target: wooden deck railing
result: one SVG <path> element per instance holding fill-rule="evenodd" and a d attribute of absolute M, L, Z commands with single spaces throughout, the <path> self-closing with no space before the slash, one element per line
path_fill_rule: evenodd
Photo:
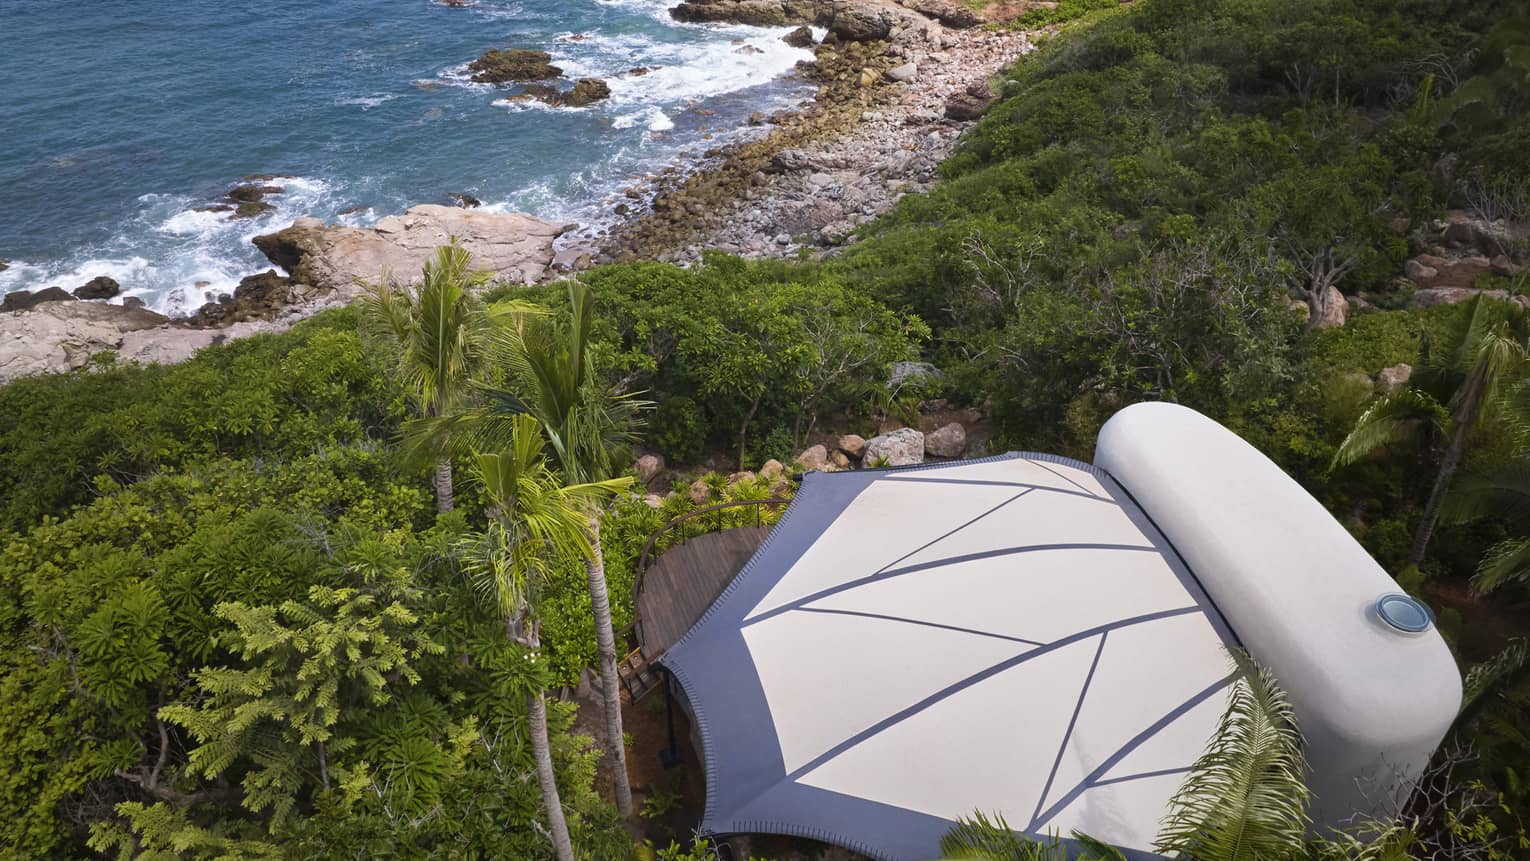
<path fill-rule="evenodd" d="M 686 530 L 679 541 L 664 548 L 668 549 L 698 535 L 721 531 L 724 527 L 724 511 L 752 506 L 755 514 L 752 523 L 730 523 L 726 528 L 750 525 L 758 526 L 763 525 L 763 516 L 768 507 L 786 506 L 791 500 L 780 497 L 773 497 L 768 499 L 736 500 L 719 503 L 692 510 L 667 522 L 652 534 L 642 548 L 635 570 L 633 593 L 634 609 L 643 590 L 644 576 L 653 557 L 653 552 L 660 539 L 674 529 L 681 528 Z M 693 533 L 689 532 L 689 523 L 705 527 L 707 514 L 712 516 L 712 527 Z"/>

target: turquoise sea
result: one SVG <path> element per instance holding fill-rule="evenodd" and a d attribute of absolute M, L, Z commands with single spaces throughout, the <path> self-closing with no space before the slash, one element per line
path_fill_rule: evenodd
<path fill-rule="evenodd" d="M 445 203 L 450 192 L 469 192 L 490 208 L 593 223 L 607 217 L 620 191 L 642 176 L 742 133 L 749 113 L 798 103 L 812 91 L 790 71 L 812 53 L 784 45 L 781 29 L 679 25 L 666 12 L 674 0 L 476 0 L 463 9 L 427 0 L 85 0 L 0 0 L 0 257 L 12 262 L 0 275 L 0 293 L 56 285 L 71 289 L 98 275 L 108 275 L 161 311 L 188 311 L 268 264 L 247 240 L 306 214 L 360 225 L 419 203 Z M 585 109 L 557 109 L 508 103 L 515 89 L 472 84 L 463 73 L 466 63 L 494 47 L 536 47 L 549 51 L 568 79 L 594 75 L 610 80 L 612 99 Z M 250 174 L 280 174 L 284 194 L 267 199 L 277 210 L 250 221 L 196 209 L 216 203 L 233 183 Z M 623 74 L 636 66 L 655 69 L 642 77 Z"/>

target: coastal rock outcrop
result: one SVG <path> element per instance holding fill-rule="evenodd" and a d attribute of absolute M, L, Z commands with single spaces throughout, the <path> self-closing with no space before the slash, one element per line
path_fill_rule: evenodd
<path fill-rule="evenodd" d="M 887 40 L 897 31 L 909 30 L 928 21 L 924 13 L 888 0 L 684 0 L 670 10 L 672 18 L 685 23 L 729 23 L 762 26 L 811 25 L 825 27 L 836 39 L 860 42 Z M 927 0 L 932 8 L 939 0 Z M 910 0 L 914 5 L 921 5 L 921 0 Z"/>
<path fill-rule="evenodd" d="M 43 303 L 73 301 L 74 297 L 61 288 L 54 286 L 36 292 L 25 290 L 20 290 L 7 293 L 0 302 L 0 312 L 17 312 L 32 308 Z"/>
<path fill-rule="evenodd" d="M 373 228 L 356 228 L 325 224 L 318 219 L 302 218 L 283 230 L 255 237 L 253 241 L 269 260 L 286 271 L 293 281 L 346 295 L 360 293 L 360 283 L 377 281 L 386 271 L 393 279 L 418 280 L 423 265 L 438 247 L 455 239 L 472 254 L 474 267 L 514 282 L 531 283 L 542 279 L 554 257 L 553 241 L 574 225 L 554 223 L 522 214 L 499 214 L 439 205 L 422 205 L 379 220 Z"/>
<path fill-rule="evenodd" d="M 231 296 L 223 296 L 217 301 L 207 303 L 185 321 L 186 325 L 199 328 L 224 326 L 240 321 L 275 318 L 283 313 L 294 303 L 310 297 L 313 291 L 308 285 L 296 284 L 290 279 L 282 276 L 273 269 L 243 278 Z"/>
<path fill-rule="evenodd" d="M 551 65 L 551 56 L 547 52 L 533 49 L 519 49 L 499 50 L 487 51 L 483 56 L 469 64 L 468 69 L 474 82 L 483 83 L 496 83 L 523 82 L 545 80 L 560 77 L 563 71 L 558 67 Z"/>
<path fill-rule="evenodd" d="M 112 278 L 105 276 L 97 276 L 72 292 L 75 297 L 82 300 L 92 300 L 109 299 L 118 295 L 121 291 L 120 284 Z"/>

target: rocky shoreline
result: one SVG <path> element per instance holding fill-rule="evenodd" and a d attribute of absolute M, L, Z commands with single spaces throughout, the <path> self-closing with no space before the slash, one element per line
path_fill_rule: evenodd
<path fill-rule="evenodd" d="M 710 151 L 703 169 L 659 177 L 652 187 L 629 189 L 628 196 L 647 203 L 602 234 L 568 237 L 554 266 L 561 270 L 641 258 L 688 264 L 698 259 L 703 249 L 714 248 L 747 258 L 796 258 L 804 252 L 824 254 L 852 239 L 857 228 L 892 208 L 904 194 L 929 190 L 939 164 L 954 150 L 962 133 L 995 98 L 990 78 L 1034 48 L 1027 33 L 975 29 L 953 30 L 925 17 L 923 24 L 896 31 L 892 41 L 820 44 L 814 67 L 805 71 L 821 83 L 817 98 L 801 111 L 771 118 L 772 130 L 763 138 Z"/>
<path fill-rule="evenodd" d="M 1025 33 L 976 29 L 982 19 L 965 7 L 943 0 L 686 0 L 671 11 L 679 20 L 802 25 L 785 38 L 802 47 L 813 43 L 815 26 L 825 35 L 799 73 L 818 84 L 817 97 L 799 109 L 749 121 L 768 130 L 760 137 L 719 148 L 628 189 L 612 227 L 581 230 L 524 215 L 480 213 L 468 207 L 421 205 L 362 229 L 307 219 L 253 240 L 276 269 L 246 277 L 234 292 L 209 302 L 187 318 L 172 320 L 139 307 L 75 300 L 111 298 L 105 286 L 9 297 L 0 309 L 0 382 L 33 374 L 78 370 L 108 351 L 119 361 L 176 362 L 210 344 L 261 332 L 280 331 L 303 318 L 354 299 L 363 283 L 386 272 L 415 278 L 430 250 L 454 236 L 471 250 L 477 263 L 507 281 L 526 283 L 555 279 L 597 264 L 649 258 L 687 264 L 708 247 L 747 257 L 797 257 L 806 251 L 823 254 L 851 239 L 856 228 L 892 207 L 901 195 L 929 188 L 938 165 L 954 147 L 962 131 L 993 99 L 988 80 L 1032 47 Z M 237 187 L 219 209 L 261 206 L 260 196 L 283 191 L 250 178 L 251 193 Z"/>

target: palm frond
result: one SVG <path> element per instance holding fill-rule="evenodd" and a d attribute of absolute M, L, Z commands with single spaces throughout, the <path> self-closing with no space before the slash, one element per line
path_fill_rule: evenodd
<path fill-rule="evenodd" d="M 1499 654 L 1471 668 L 1466 675 L 1463 685 L 1463 695 L 1462 704 L 1452 728 L 1452 734 L 1457 733 L 1475 718 L 1490 701 L 1506 689 L 1519 681 L 1530 677 L 1530 640 L 1516 637 Z"/>
<path fill-rule="evenodd" d="M 1506 539 L 1490 547 L 1485 554 L 1471 580 L 1472 590 L 1478 594 L 1486 594 L 1512 582 L 1530 582 L 1530 538 Z"/>
<path fill-rule="evenodd" d="M 944 859 L 985 859 L 989 861 L 1067 861 L 1067 850 L 1055 836 L 1040 840 L 1012 831 L 1002 815 L 996 814 L 992 820 L 980 811 L 971 818 L 963 818 L 941 838 L 940 847 Z"/>
<path fill-rule="evenodd" d="M 1284 857 L 1293 846 L 1300 846 L 1308 821 L 1305 810 L 1309 794 L 1305 784 L 1306 764 L 1293 710 L 1271 674 L 1239 652 L 1233 657 L 1242 674 L 1230 690 L 1227 708 L 1206 751 L 1199 757 L 1172 800 L 1155 849 L 1161 853 L 1211 861 L 1246 861 Z"/>
<path fill-rule="evenodd" d="M 1448 523 L 1463 523 L 1487 517 L 1502 517 L 1521 522 L 1530 522 L 1530 460 L 1520 460 L 1508 465 L 1496 465 L 1489 469 L 1474 470 L 1456 479 L 1444 503 L 1441 518 Z"/>
<path fill-rule="evenodd" d="M 1072 838 L 1080 845 L 1081 851 L 1078 857 L 1078 861 L 1127 861 L 1125 855 L 1117 848 L 1075 829 L 1072 833 Z"/>
<path fill-rule="evenodd" d="M 1335 454 L 1330 468 L 1346 466 L 1413 435 L 1422 427 L 1432 427 L 1442 432 L 1448 428 L 1451 418 L 1450 414 L 1432 395 L 1415 388 L 1406 388 L 1377 399 L 1358 420 Z"/>

